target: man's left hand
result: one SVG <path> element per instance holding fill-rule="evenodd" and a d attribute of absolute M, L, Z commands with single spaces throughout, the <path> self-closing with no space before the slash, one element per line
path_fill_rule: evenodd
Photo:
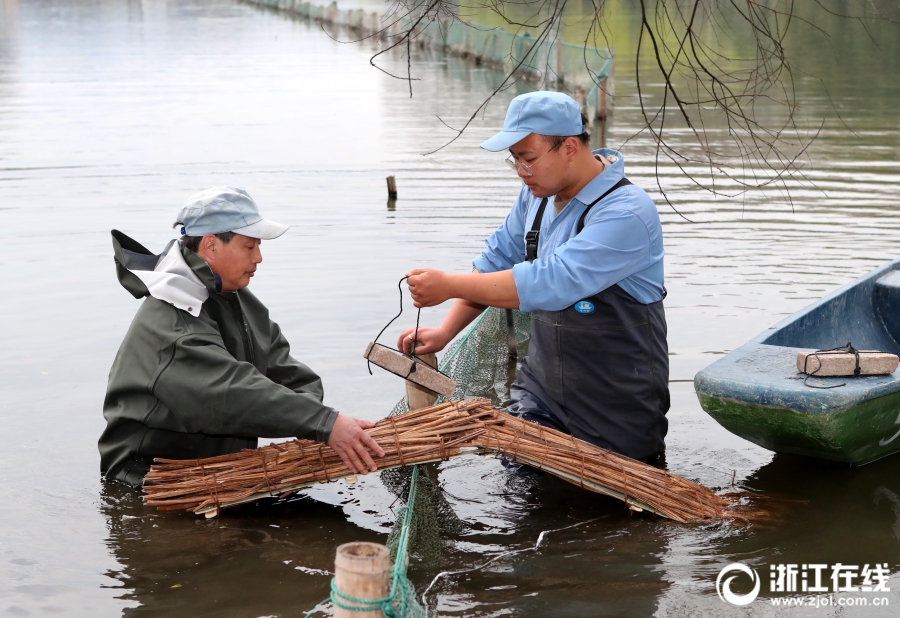
<path fill-rule="evenodd" d="M 438 305 L 453 297 L 450 287 L 451 275 L 436 269 L 416 269 L 407 273 L 407 282 L 415 307 L 420 308 Z"/>

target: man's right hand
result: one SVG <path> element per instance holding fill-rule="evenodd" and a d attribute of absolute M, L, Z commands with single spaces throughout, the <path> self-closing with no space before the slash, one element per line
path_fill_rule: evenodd
<path fill-rule="evenodd" d="M 384 457 L 384 450 L 363 430 L 374 427 L 375 423 L 352 418 L 343 414 L 339 414 L 336 419 L 327 443 L 339 455 L 346 466 L 353 471 L 364 475 L 369 471 L 377 471 L 377 466 L 370 455 L 369 450 L 377 457 Z"/>
<path fill-rule="evenodd" d="M 447 337 L 442 328 L 435 328 L 419 327 L 417 335 L 415 328 L 405 330 L 398 338 L 397 348 L 405 354 L 410 353 L 413 347 L 415 336 L 418 343 L 414 346 L 417 354 L 424 354 L 438 352 L 444 348 L 449 342 L 452 337 Z"/>

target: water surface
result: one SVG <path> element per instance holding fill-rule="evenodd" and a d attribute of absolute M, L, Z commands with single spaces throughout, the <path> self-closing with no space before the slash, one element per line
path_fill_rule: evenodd
<path fill-rule="evenodd" d="M 251 286 L 286 332 L 296 355 L 323 376 L 327 404 L 365 419 L 382 417 L 402 394 L 402 383 L 384 372 L 369 376 L 361 356 L 365 346 L 397 309 L 396 282 L 407 269 L 424 265 L 462 273 L 509 208 L 519 186 L 498 155 L 479 150 L 476 144 L 499 128 L 513 89 L 502 94 L 462 138 L 436 155 L 422 156 L 452 136 L 436 117 L 456 125 L 491 92 L 499 74 L 458 59 L 417 51 L 415 92 L 367 65 L 374 46 L 340 44 L 311 24 L 229 0 L 60 2 L 6 0 L 0 13 L 0 258 L 3 269 L 0 442 L 0 611 L 15 616 L 298 616 L 326 596 L 335 545 L 350 540 L 385 541 L 395 497 L 374 477 L 351 490 L 339 483 L 309 491 L 290 503 L 239 508 L 216 520 L 148 511 L 129 490 L 100 482 L 96 441 L 104 426 L 101 407 L 109 365 L 138 304 L 116 283 L 108 230 L 119 229 L 158 252 L 172 236 L 173 214 L 190 193 L 219 183 L 245 187 L 267 216 L 294 226 L 283 238 L 262 244 L 265 260 Z M 668 468 L 719 490 L 734 487 L 754 494 L 773 517 L 753 525 L 684 526 L 628 513 L 621 505 L 558 482 L 527 483 L 508 476 L 495 460 L 461 459 L 441 465 L 440 478 L 463 529 L 448 537 L 441 568 L 411 566 L 410 576 L 421 590 L 439 570 L 464 569 L 501 550 L 532 546 L 540 532 L 599 517 L 594 523 L 553 534 L 539 553 L 525 553 L 483 571 L 442 580 L 429 600 L 445 615 L 740 615 L 715 596 L 714 577 L 726 563 L 887 563 L 900 569 L 900 459 L 894 457 L 856 470 L 825 462 L 774 455 L 724 431 L 700 410 L 690 382 L 695 372 L 782 318 L 899 253 L 897 208 L 900 140 L 893 47 L 866 48 L 858 33 L 839 31 L 848 51 L 843 64 L 808 40 L 797 41 L 815 67 L 829 67 L 830 102 L 809 83 L 802 106 L 811 119 L 831 115 L 805 169 L 817 186 L 793 186 L 793 209 L 776 190 L 739 200 L 712 199 L 665 164 L 658 172 L 690 224 L 663 205 L 673 397 L 668 442 Z M 617 33 L 620 56 L 615 117 L 607 140 L 616 148 L 636 132 L 640 121 L 628 75 L 627 32 Z M 624 149 L 629 177 L 658 197 L 652 144 L 639 136 Z M 837 609 L 778 611 L 757 600 L 753 614 L 834 615 Z M 401 195 L 393 211 L 386 204 L 384 176 L 396 175 Z M 423 311 L 423 323 L 438 323 L 447 307 Z M 890 602 L 899 605 L 900 578 L 893 577 Z M 840 615 L 880 615 L 871 609 L 848 609 Z M 402 69 L 403 57 L 385 60 Z"/>

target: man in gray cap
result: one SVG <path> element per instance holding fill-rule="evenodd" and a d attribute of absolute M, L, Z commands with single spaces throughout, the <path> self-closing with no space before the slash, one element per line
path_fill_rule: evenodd
<path fill-rule="evenodd" d="M 246 287 L 262 260 L 259 242 L 280 237 L 289 227 L 262 218 L 254 201 L 240 188 L 218 187 L 194 194 L 180 211 L 176 225 L 181 227 L 182 239 L 171 241 L 159 256 L 117 230 L 112 231 L 116 268 L 120 283 L 136 298 L 146 298 L 134 318 L 111 368 L 103 412 L 108 424 L 99 441 L 103 476 L 137 487 L 154 458 L 191 459 L 221 455 L 256 447 L 258 438 L 301 437 L 328 443 L 351 469 L 361 473 L 377 470 L 369 451 L 379 458 L 385 453 L 364 430 L 375 424 L 346 416 L 323 404 L 322 381 L 313 371 L 290 356 L 290 347 L 278 325 L 270 319 L 266 308 Z"/>
<path fill-rule="evenodd" d="M 664 450 L 669 404 L 666 323 L 664 309 L 663 235 L 657 210 L 649 195 L 626 179 L 622 154 L 609 148 L 591 151 L 580 106 L 570 97 L 559 92 L 532 92 L 512 99 L 502 131 L 481 145 L 491 152 L 509 150 L 507 162 L 524 184 L 508 217 L 487 240 L 485 251 L 473 263 L 473 274 L 449 274 L 432 268 L 409 271 L 408 284 L 416 307 L 432 306 L 452 298 L 457 299 L 440 328 L 419 328 L 417 352 L 426 353 L 441 349 L 488 306 L 531 312 L 530 348 L 511 390 L 510 412 L 636 459 L 655 460 Z M 414 329 L 403 332 L 397 346 L 404 351 L 411 349 Z"/>

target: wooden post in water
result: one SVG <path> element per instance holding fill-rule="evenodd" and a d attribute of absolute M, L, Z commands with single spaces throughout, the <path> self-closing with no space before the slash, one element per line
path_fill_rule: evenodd
<path fill-rule="evenodd" d="M 395 177 L 393 176 L 388 176 L 386 180 L 387 184 L 388 194 L 389 198 L 396 199 L 397 197 L 397 191 Z"/>
<path fill-rule="evenodd" d="M 608 77 L 604 78 L 598 87 L 598 101 L 596 113 L 596 118 L 605 122 L 610 117 L 609 101 L 609 97 L 614 78 L 614 66 L 615 60 L 613 55 L 610 59 Z"/>
<path fill-rule="evenodd" d="M 580 107 L 581 113 L 586 114 L 587 108 L 587 91 L 583 88 L 576 88 L 574 94 L 574 98 Z"/>
<path fill-rule="evenodd" d="M 607 142 L 606 136 L 607 130 L 607 120 L 605 119 L 596 119 L 593 124 L 593 132 L 591 136 L 593 148 L 607 148 Z"/>
<path fill-rule="evenodd" d="M 387 597 L 389 593 L 390 552 L 385 545 L 368 542 L 352 542 L 339 545 L 336 552 L 334 583 L 336 589 L 346 596 L 366 600 L 373 600 Z M 383 618 L 384 614 L 381 609 L 369 611 L 350 610 L 334 605 L 334 618 Z M 365 606 L 337 596 L 341 604 L 353 607 L 365 608 Z"/>
<path fill-rule="evenodd" d="M 407 399 L 410 410 L 414 410 L 435 405 L 438 393 L 407 380 L 405 383 Z M 416 360 L 435 368 L 437 367 L 436 353 L 416 355 Z"/>
<path fill-rule="evenodd" d="M 607 117 L 607 90 L 609 83 L 609 78 L 604 78 L 598 86 L 597 99 L 596 118 L 605 121 Z"/>
<path fill-rule="evenodd" d="M 565 68 L 563 64 L 563 47 L 561 38 L 559 36 L 555 39 L 556 51 L 556 74 L 557 84 L 564 85 L 566 75 L 565 72 Z M 560 21 L 560 29 L 562 25 Z"/>

